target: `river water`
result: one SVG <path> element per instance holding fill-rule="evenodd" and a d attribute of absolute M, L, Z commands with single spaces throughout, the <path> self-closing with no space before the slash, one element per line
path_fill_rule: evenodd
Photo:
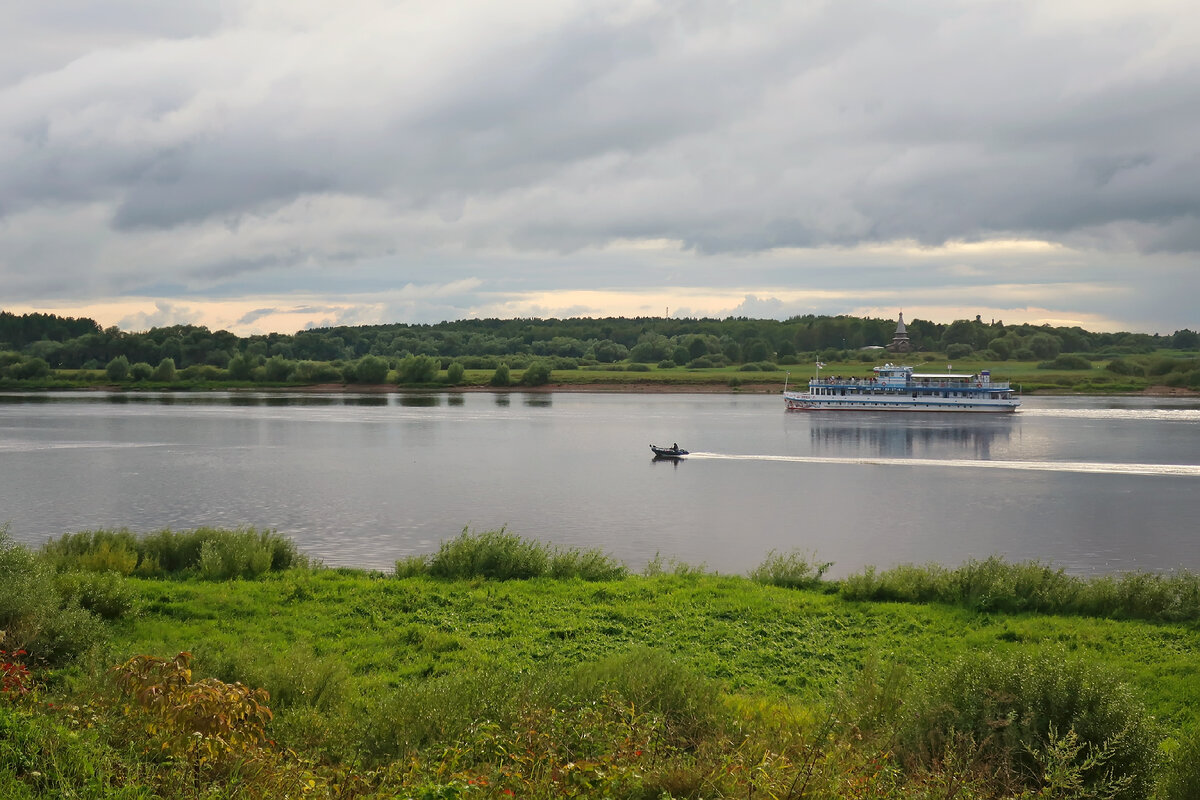
<path fill-rule="evenodd" d="M 1017 415 L 786 412 L 778 395 L 573 393 L 389 395 L 0 393 L 0 521 L 18 541 L 36 545 L 70 531 L 126 527 L 137 532 L 205 526 L 270 528 L 295 539 L 301 550 L 327 564 L 389 569 L 400 556 L 431 551 L 467 526 L 478 532 L 498 528 L 559 545 L 603 549 L 638 570 L 657 555 L 728 573 L 745 573 L 772 551 L 800 550 L 835 564 L 832 575 L 908 562 L 953 564 L 998 553 L 1012 560 L 1041 559 L 1079 574 L 1200 567 L 1200 400 L 1152 398 L 1027 398 Z M 680 462 L 652 460 L 648 445 L 676 442 L 694 453 Z"/>

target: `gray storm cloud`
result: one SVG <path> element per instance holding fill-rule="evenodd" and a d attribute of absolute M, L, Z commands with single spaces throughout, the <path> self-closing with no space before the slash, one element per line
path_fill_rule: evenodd
<path fill-rule="evenodd" d="M 28 296 L 49 295 L 78 282 L 115 294 L 167 283 L 231 292 L 260 272 L 277 284 L 309 289 L 341 280 L 377 285 L 479 278 L 546 290 L 603 281 L 628 287 L 673 279 L 679 263 L 646 257 L 633 265 L 608 264 L 602 276 L 572 272 L 570 255 L 624 240 L 669 240 L 700 259 L 693 277 L 727 285 L 827 280 L 752 257 L 783 248 L 850 248 L 871 243 L 1041 239 L 1148 263 L 1161 254 L 1167 283 L 1195 286 L 1194 270 L 1176 258 L 1200 250 L 1200 27 L 1187 4 L 904 3 L 481 3 L 301 2 L 159 3 L 29 5 L 0 38 L 0 271 Z M 844 289 L 873 280 L 847 263 L 836 270 Z M 983 277 L 1012 266 L 979 258 L 972 265 Z"/>

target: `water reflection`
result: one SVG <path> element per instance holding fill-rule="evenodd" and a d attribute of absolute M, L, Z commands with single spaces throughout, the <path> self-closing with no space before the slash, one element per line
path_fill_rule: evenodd
<path fill-rule="evenodd" d="M 344 405 L 350 406 L 373 407 L 387 406 L 389 401 L 387 395 L 352 395 L 344 397 Z"/>
<path fill-rule="evenodd" d="M 946 421 L 905 420 L 902 425 L 893 419 L 837 419 L 813 418 L 810 433 L 813 451 L 844 454 L 848 451 L 887 457 L 939 456 L 969 456 L 980 459 L 990 459 L 993 444 L 1006 444 L 1012 436 L 1013 417 L 1007 415 L 995 418 Z"/>
<path fill-rule="evenodd" d="M 651 460 L 652 465 L 657 465 L 661 463 L 670 463 L 674 468 L 678 468 L 679 464 L 685 459 L 665 457 L 654 455 Z"/>
<path fill-rule="evenodd" d="M 528 407 L 551 407 L 553 402 L 550 394 L 524 394 L 524 405 Z"/>
<path fill-rule="evenodd" d="M 465 402 L 464 396 L 459 393 L 452 393 L 447 396 L 447 406 L 463 406 Z"/>
<path fill-rule="evenodd" d="M 438 407 L 441 403 L 441 399 L 439 395 L 410 395 L 402 394 L 399 398 L 399 404 L 404 407 Z"/>
<path fill-rule="evenodd" d="M 510 406 L 510 398 L 508 394 L 504 393 L 496 393 L 494 397 L 495 406 L 506 407 Z"/>

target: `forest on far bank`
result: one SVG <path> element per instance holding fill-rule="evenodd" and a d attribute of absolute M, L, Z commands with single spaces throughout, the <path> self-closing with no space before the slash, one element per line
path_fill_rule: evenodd
<path fill-rule="evenodd" d="M 561 319 L 473 319 L 439 323 L 345 326 L 246 336 L 195 325 L 175 325 L 136 333 L 102 327 L 92 319 L 0 312 L 0 380 L 29 382 L 49 379 L 54 371 L 104 371 L 110 381 L 249 381 L 275 383 L 433 383 L 441 370 L 537 369 L 539 373 L 585 368 L 675 369 L 772 368 L 821 360 L 829 362 L 868 362 L 891 356 L 879 349 L 892 341 L 896 320 L 840 316 L 799 316 L 783 321 L 767 319 L 585 318 Z M 1078 327 L 1011 325 L 977 318 L 944 324 L 918 319 L 907 322 L 907 335 L 918 358 L 938 354 L 953 360 L 1035 362 L 1044 369 L 1081 370 L 1101 365 L 1116 375 L 1147 379 L 1171 376 L 1157 383 L 1200 389 L 1200 363 L 1195 364 L 1200 334 L 1187 328 L 1168 335 L 1125 332 L 1090 332 Z M 1180 351 L 1165 359 L 1149 358 L 1164 351 Z"/>

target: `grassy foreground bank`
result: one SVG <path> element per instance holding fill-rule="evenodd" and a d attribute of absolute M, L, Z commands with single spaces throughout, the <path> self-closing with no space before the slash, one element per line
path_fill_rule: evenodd
<path fill-rule="evenodd" d="M 313 568 L 276 536 L 252 531 L 202 531 L 137 536 L 117 532 L 68 536 L 36 553 L 0 540 L 0 625 L 27 654 L 7 657 L 0 708 L 0 786 L 12 797 L 135 797 L 1005 797 L 1194 797 L 1200 708 L 1200 636 L 1193 578 L 1085 583 L 1043 566 L 980 562 L 962 569 L 914 568 L 822 583 L 820 565 L 798 556 L 772 556 L 750 577 L 718 576 L 684 565 L 655 564 L 639 576 L 600 553 L 552 550 L 501 532 L 457 537 L 435 554 L 401 561 L 395 574 Z M 1054 603 L 1063 613 L 1012 612 Z M 1106 611 L 1082 601 L 1091 595 L 1110 598 Z M 909 602 L 862 601 L 884 591 Z M 84 648 L 68 646 L 97 624 Z"/>

